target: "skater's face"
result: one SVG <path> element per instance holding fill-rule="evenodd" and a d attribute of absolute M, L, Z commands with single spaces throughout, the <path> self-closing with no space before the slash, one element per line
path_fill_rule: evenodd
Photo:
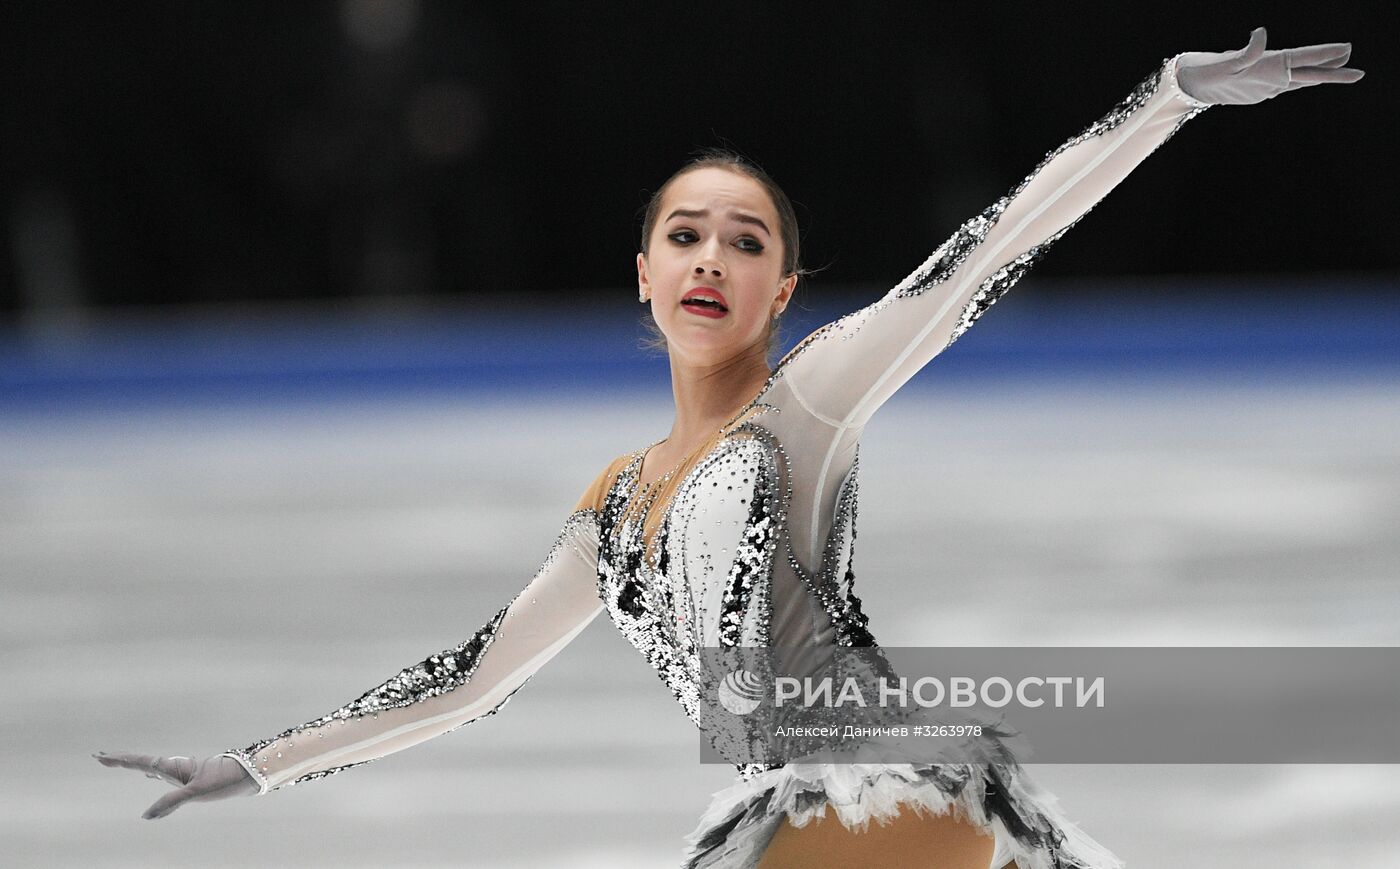
<path fill-rule="evenodd" d="M 723 363 L 749 351 L 765 352 L 771 320 L 787 306 L 798 277 L 783 274 L 784 251 L 777 211 L 763 184 L 742 173 L 718 167 L 704 167 L 681 174 L 666 189 L 646 252 L 637 256 L 639 290 L 650 298 L 651 310 L 672 355 L 697 364 Z"/>

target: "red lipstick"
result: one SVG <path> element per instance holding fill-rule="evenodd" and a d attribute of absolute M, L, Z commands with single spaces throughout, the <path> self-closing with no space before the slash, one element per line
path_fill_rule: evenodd
<path fill-rule="evenodd" d="M 681 306 L 686 310 L 692 313 L 710 318 L 721 318 L 727 315 L 728 311 L 727 302 L 723 295 L 713 288 L 709 287 L 696 287 L 686 292 L 681 301 Z"/>

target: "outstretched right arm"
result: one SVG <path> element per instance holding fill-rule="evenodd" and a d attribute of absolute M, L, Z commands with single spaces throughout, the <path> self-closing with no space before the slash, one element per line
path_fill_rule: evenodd
<path fill-rule="evenodd" d="M 567 519 L 546 559 L 528 585 L 468 639 L 422 660 L 328 714 L 241 749 L 204 759 L 125 754 L 97 756 L 104 765 L 134 769 L 177 786 L 148 810 L 144 818 L 162 817 L 189 800 L 211 800 L 248 793 L 262 794 L 281 787 L 320 778 L 409 747 L 495 712 L 536 672 L 576 636 L 602 609 L 597 590 L 598 522 L 586 495 Z"/>

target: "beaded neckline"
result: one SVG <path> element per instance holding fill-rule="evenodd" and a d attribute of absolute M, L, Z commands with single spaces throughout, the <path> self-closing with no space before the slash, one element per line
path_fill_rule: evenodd
<path fill-rule="evenodd" d="M 653 448 L 667 440 L 663 438 L 635 452 L 619 476 L 619 482 L 625 485 L 622 514 L 640 525 L 648 554 L 652 554 L 657 532 L 669 512 L 672 503 L 682 484 L 700 463 L 741 426 L 769 410 L 776 411 L 773 407 L 761 403 L 761 399 L 771 385 L 771 377 L 762 390 L 723 425 L 676 464 L 656 479 L 643 483 L 641 477 L 646 457 Z"/>
<path fill-rule="evenodd" d="M 664 437 L 635 452 L 636 470 L 632 477 L 633 487 L 636 492 L 653 490 L 663 486 L 667 482 L 677 476 L 700 457 L 714 449 L 714 444 L 730 434 L 746 417 L 751 418 L 760 414 L 749 414 L 757 407 L 761 406 L 760 400 L 767 391 L 772 382 L 771 378 L 755 397 L 747 403 L 711 436 L 702 442 L 656 479 L 643 483 L 641 479 L 647 457 L 654 448 L 669 439 Z"/>

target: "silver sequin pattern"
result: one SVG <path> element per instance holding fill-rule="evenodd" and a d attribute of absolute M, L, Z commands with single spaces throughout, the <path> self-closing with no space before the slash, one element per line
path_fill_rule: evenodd
<path fill-rule="evenodd" d="M 835 517 L 823 553 L 819 569 L 813 574 L 802 569 L 788 544 L 788 556 L 791 566 L 821 605 L 833 625 L 837 645 L 851 647 L 876 646 L 876 641 L 867 628 L 868 619 L 861 610 L 861 603 L 854 591 L 854 542 L 856 534 L 856 508 L 857 502 L 859 457 L 858 452 L 838 495 Z M 839 557 L 847 537 L 850 541 L 849 550 L 844 560 Z"/>
<path fill-rule="evenodd" d="M 686 476 L 667 505 L 638 501 L 638 479 L 645 451 L 635 452 L 606 495 L 599 525 L 598 591 L 611 620 L 667 685 L 687 716 L 713 741 L 761 742 L 762 734 L 750 733 L 747 722 L 716 709 L 717 684 L 699 656 L 705 646 L 767 645 L 770 606 L 768 577 L 786 517 L 776 456 L 764 430 L 746 422 L 720 441 Z M 653 509 L 663 509 L 649 554 L 643 527 L 646 515 Z M 733 527 L 703 528 L 698 523 L 720 522 L 700 504 L 720 509 Z M 713 637 L 704 636 L 706 625 L 713 627 Z M 749 772 L 771 767 L 756 765 Z"/>
<path fill-rule="evenodd" d="M 829 618 L 838 646 L 875 646 L 854 588 L 853 549 L 858 474 L 854 463 L 839 493 L 835 518 L 817 570 L 804 571 L 793 553 L 786 527 L 791 493 L 789 460 L 777 437 L 753 420 L 737 427 L 711 450 L 685 477 L 670 504 L 658 505 L 638 492 L 638 477 L 646 450 L 635 452 L 606 495 L 599 526 L 599 595 L 615 625 L 671 690 L 689 718 L 723 751 L 720 742 L 754 741 L 755 735 L 744 731 L 737 718 L 714 708 L 716 669 L 702 665 L 700 654 L 705 645 L 760 647 L 770 644 L 772 561 L 781 554 Z M 665 510 L 656 530 L 657 539 L 649 549 L 643 534 L 644 517 L 652 508 Z M 723 583 L 716 612 L 707 612 L 704 602 L 707 581 Z M 782 764 L 749 763 L 737 765 L 745 778 Z M 718 624 L 714 638 L 700 636 L 703 624 Z M 723 521 L 738 526 L 710 529 L 702 524 Z M 730 520 L 713 519 L 728 503 Z"/>

